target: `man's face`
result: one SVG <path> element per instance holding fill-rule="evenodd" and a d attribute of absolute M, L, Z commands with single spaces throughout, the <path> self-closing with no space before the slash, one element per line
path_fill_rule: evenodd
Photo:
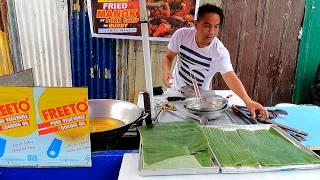
<path fill-rule="evenodd" d="M 214 38 L 218 35 L 220 28 L 220 17 L 218 14 L 214 13 L 206 13 L 200 20 L 196 21 L 195 25 L 196 31 L 197 29 L 198 42 L 209 44 L 211 43 Z"/>

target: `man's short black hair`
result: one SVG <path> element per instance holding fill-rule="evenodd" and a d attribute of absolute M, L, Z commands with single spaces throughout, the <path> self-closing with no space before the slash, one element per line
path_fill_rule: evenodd
<path fill-rule="evenodd" d="M 202 5 L 198 8 L 197 17 L 198 22 L 205 14 L 210 13 L 215 13 L 219 15 L 220 17 L 220 25 L 224 24 L 223 23 L 224 17 L 223 10 L 219 7 L 209 3 L 207 3 Z"/>

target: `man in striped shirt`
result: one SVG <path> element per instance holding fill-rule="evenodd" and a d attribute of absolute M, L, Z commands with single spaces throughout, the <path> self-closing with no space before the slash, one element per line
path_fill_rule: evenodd
<path fill-rule="evenodd" d="M 168 49 L 163 59 L 163 81 L 166 86 L 174 90 L 178 90 L 182 87 L 187 85 L 192 86 L 194 81 L 198 84 L 199 88 L 207 90 L 210 88 L 210 83 L 215 73 L 220 72 L 224 80 L 230 89 L 236 93 L 245 103 L 251 114 L 254 119 L 256 115 L 256 111 L 264 115 L 268 114 L 266 109 L 260 104 L 252 100 L 248 95 L 242 83 L 235 73 L 234 73 L 232 65 L 230 61 L 230 56 L 228 51 L 217 37 L 220 27 L 223 22 L 224 17 L 222 9 L 216 6 L 209 4 L 205 4 L 199 7 L 194 28 L 182 28 L 176 31 L 172 37 L 168 45 Z M 172 61 L 177 55 L 177 60 L 172 75 L 171 72 Z"/>

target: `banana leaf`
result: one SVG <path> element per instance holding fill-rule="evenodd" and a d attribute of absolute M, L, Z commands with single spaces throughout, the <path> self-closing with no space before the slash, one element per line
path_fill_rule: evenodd
<path fill-rule="evenodd" d="M 212 160 L 209 151 L 208 141 L 206 139 L 203 133 L 199 127 L 195 122 L 191 121 L 184 121 L 180 122 L 175 122 L 156 124 L 153 128 L 139 127 L 138 129 L 140 133 L 142 144 L 142 152 L 144 163 L 144 168 L 188 168 L 207 167 L 212 166 Z"/>
<path fill-rule="evenodd" d="M 320 163 L 320 158 L 317 156 L 306 152 L 293 144 L 272 128 L 268 130 L 263 129 L 254 131 L 242 129 L 238 129 L 233 131 L 226 131 L 216 128 L 204 127 L 203 131 L 208 139 L 209 145 L 216 155 L 222 166 L 249 166 L 253 167 L 258 166 L 277 166 L 294 165 L 307 164 Z"/>

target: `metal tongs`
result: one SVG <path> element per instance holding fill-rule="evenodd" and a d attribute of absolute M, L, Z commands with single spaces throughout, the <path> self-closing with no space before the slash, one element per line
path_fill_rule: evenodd
<path fill-rule="evenodd" d="M 248 124 L 257 124 L 258 121 L 265 124 L 272 124 L 276 125 L 287 132 L 288 133 L 292 136 L 299 141 L 303 141 L 305 140 L 304 136 L 308 136 L 308 133 L 299 130 L 294 128 L 290 127 L 284 125 L 273 121 L 272 119 L 277 117 L 278 116 L 283 116 L 288 114 L 286 111 L 278 109 L 274 110 L 268 110 L 269 116 L 268 118 L 263 117 L 259 117 L 259 115 L 257 115 L 256 119 L 254 119 L 250 116 L 250 112 L 246 107 L 242 106 L 232 105 L 232 110 L 243 120 Z"/>
<path fill-rule="evenodd" d="M 197 120 L 199 120 L 201 125 L 207 125 L 208 123 L 208 118 L 204 116 L 198 116 L 185 110 L 185 109 L 178 107 L 171 103 L 164 103 L 162 106 L 162 110 L 164 111 L 168 109 L 169 110 L 174 111 L 178 110 L 185 114 L 186 115 Z"/>
<path fill-rule="evenodd" d="M 242 106 L 232 105 L 232 107 L 231 107 L 234 112 L 244 121 L 248 124 L 256 124 L 258 123 L 256 119 L 254 119 L 250 116 L 250 112 L 247 110 L 243 109 L 244 107 Z"/>

